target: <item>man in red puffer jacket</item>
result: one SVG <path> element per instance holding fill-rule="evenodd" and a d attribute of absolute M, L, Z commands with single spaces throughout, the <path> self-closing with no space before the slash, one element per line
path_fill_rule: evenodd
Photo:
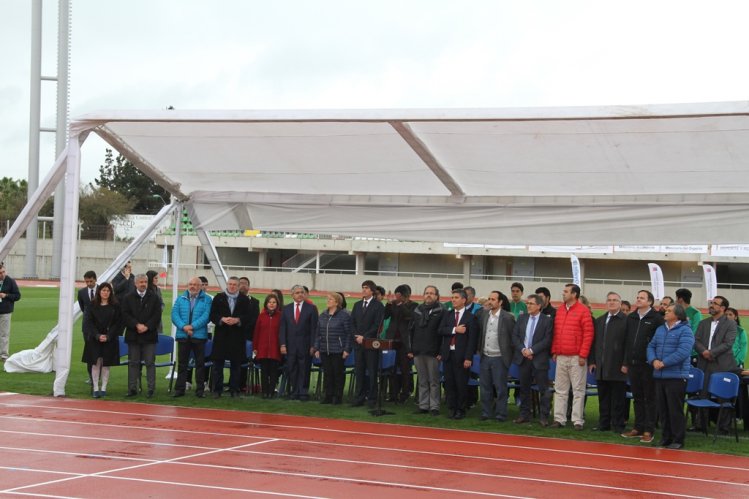
<path fill-rule="evenodd" d="M 573 392 L 572 419 L 575 430 L 582 430 L 584 425 L 584 403 L 586 387 L 587 360 L 594 337 L 594 331 L 592 317 L 588 308 L 578 301 L 580 294 L 580 287 L 574 284 L 566 284 L 563 293 L 563 305 L 557 309 L 555 318 L 553 339 L 551 352 L 556 363 L 556 371 L 554 401 L 554 421 L 551 428 L 561 428 L 566 424 L 567 418 L 566 412 L 570 387 Z"/>

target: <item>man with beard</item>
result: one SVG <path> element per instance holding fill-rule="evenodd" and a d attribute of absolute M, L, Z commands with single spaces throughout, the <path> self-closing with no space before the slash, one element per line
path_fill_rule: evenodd
<path fill-rule="evenodd" d="M 732 350 L 737 333 L 737 323 L 729 318 L 724 314 L 729 305 L 728 300 L 722 296 L 715 296 L 709 303 L 709 317 L 700 322 L 695 333 L 695 339 L 694 348 L 697 352 L 697 368 L 704 371 L 704 388 L 700 393 L 700 398 L 709 398 L 708 388 L 711 375 L 716 372 L 737 372 L 738 370 Z M 731 430 L 730 420 L 733 416 L 732 411 L 724 411 L 718 424 L 719 432 L 726 434 Z M 701 411 L 695 421 L 695 426 L 702 431 L 709 425 L 706 416 Z"/>
<path fill-rule="evenodd" d="M 413 320 L 411 324 L 410 339 L 411 348 L 408 357 L 414 360 L 418 378 L 418 390 L 419 396 L 417 413 L 430 414 L 434 416 L 439 415 L 439 408 L 441 395 L 440 384 L 439 362 L 438 358 L 440 350 L 441 338 L 438 329 L 444 310 L 439 301 L 439 291 L 435 286 L 429 285 L 424 290 L 424 302 L 413 310 Z"/>

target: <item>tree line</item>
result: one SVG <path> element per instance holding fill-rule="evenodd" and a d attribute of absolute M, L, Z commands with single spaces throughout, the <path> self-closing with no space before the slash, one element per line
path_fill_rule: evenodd
<path fill-rule="evenodd" d="M 169 194 L 160 186 L 156 184 L 121 154 L 115 155 L 112 149 L 106 149 L 104 162 L 99 168 L 99 175 L 91 182 L 82 186 L 80 192 L 79 217 L 84 237 L 103 232 L 112 234 L 111 224 L 129 214 L 156 214 L 169 199 Z M 19 215 L 28 199 L 28 184 L 26 180 L 3 177 L 0 181 L 0 221 L 13 220 Z M 53 199 L 49 198 L 40 212 L 39 216 L 53 216 Z"/>

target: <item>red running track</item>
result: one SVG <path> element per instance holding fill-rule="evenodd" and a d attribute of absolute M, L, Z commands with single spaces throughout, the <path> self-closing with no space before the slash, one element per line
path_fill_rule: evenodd
<path fill-rule="evenodd" d="M 223 497 L 255 495 L 294 497 L 388 498 L 429 496 L 556 497 L 604 496 L 749 497 L 749 458 L 692 452 L 546 438 L 220 410 L 176 407 L 98 400 L 53 399 L 0 392 L 0 494 L 57 497 L 193 497 L 216 491 Z"/>

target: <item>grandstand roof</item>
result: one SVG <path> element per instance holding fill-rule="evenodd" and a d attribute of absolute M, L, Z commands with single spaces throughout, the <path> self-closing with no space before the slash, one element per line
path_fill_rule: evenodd
<path fill-rule="evenodd" d="M 724 244 L 749 242 L 749 182 L 749 102 L 644 106 L 511 109 L 228 111 L 105 111 L 84 115 L 71 124 L 71 136 L 92 130 L 175 196 L 194 205 L 197 220 L 193 223 L 208 230 L 251 229 L 485 244 Z"/>

